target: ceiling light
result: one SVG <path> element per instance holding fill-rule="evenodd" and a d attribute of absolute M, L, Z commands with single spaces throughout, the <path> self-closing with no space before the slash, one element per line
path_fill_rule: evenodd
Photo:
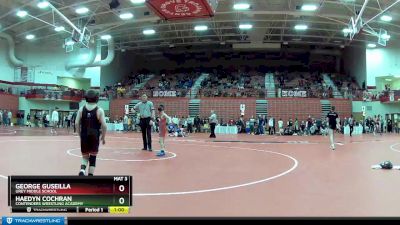
<path fill-rule="evenodd" d="M 119 17 L 124 20 L 127 20 L 133 18 L 133 14 L 129 12 L 125 13 L 120 14 L 120 16 Z"/>
<path fill-rule="evenodd" d="M 367 45 L 369 48 L 375 48 L 376 46 L 376 44 L 372 43 L 371 43 Z"/>
<path fill-rule="evenodd" d="M 103 40 L 108 40 L 112 38 L 112 36 L 107 34 L 106 35 L 102 35 L 100 38 Z"/>
<path fill-rule="evenodd" d="M 28 13 L 27 12 L 23 10 L 19 10 L 16 14 L 18 17 L 22 18 L 28 15 Z"/>
<path fill-rule="evenodd" d="M 318 8 L 318 6 L 313 4 L 305 4 L 307 5 L 302 5 L 301 10 L 304 11 L 316 11 Z"/>
<path fill-rule="evenodd" d="M 197 25 L 199 26 L 195 26 L 194 29 L 196 31 L 203 31 L 208 30 L 208 27 L 205 25 Z"/>
<path fill-rule="evenodd" d="M 387 81 L 391 82 L 393 80 L 391 79 L 384 79 Z"/>
<path fill-rule="evenodd" d="M 308 28 L 308 26 L 306 25 L 296 25 L 295 28 L 295 30 L 307 30 Z"/>
<path fill-rule="evenodd" d="M 250 4 L 246 3 L 238 3 L 234 4 L 233 8 L 236 10 L 246 10 L 250 8 Z"/>
<path fill-rule="evenodd" d="M 71 46 L 75 44 L 75 42 L 71 40 L 68 40 L 66 43 L 66 45 Z"/>
<path fill-rule="evenodd" d="M 81 7 L 77 9 L 74 11 L 78 14 L 84 14 L 90 11 L 89 10 L 89 9 L 85 7 Z"/>
<path fill-rule="evenodd" d="M 294 38 L 291 40 L 296 41 L 301 41 L 303 39 L 299 38 Z"/>
<path fill-rule="evenodd" d="M 392 35 L 385 34 L 381 35 L 381 38 L 387 41 L 388 40 L 392 37 L 390 36 Z"/>
<path fill-rule="evenodd" d="M 30 35 L 26 35 L 26 39 L 31 40 L 35 38 L 35 35 L 29 34 Z"/>
<path fill-rule="evenodd" d="M 250 24 L 240 24 L 239 27 L 239 29 L 247 30 L 252 28 L 254 26 Z"/>
<path fill-rule="evenodd" d="M 350 28 L 345 28 L 341 31 L 344 33 L 351 33 L 352 31 L 352 29 Z"/>
<path fill-rule="evenodd" d="M 392 17 L 388 15 L 383 15 L 383 17 L 382 15 L 380 19 L 383 21 L 388 22 L 392 21 Z"/>
<path fill-rule="evenodd" d="M 66 29 L 62 26 L 58 26 L 53 29 L 57 32 L 63 31 Z"/>
<path fill-rule="evenodd" d="M 41 1 L 37 4 L 37 8 L 38 7 L 42 9 L 44 9 L 48 7 L 49 6 L 49 2 L 47 1 Z"/>
<path fill-rule="evenodd" d="M 132 2 L 130 3 L 137 4 L 141 4 L 145 3 L 145 0 L 129 0 Z"/>
<path fill-rule="evenodd" d="M 153 29 L 145 29 L 144 31 L 143 29 L 143 34 L 146 35 L 151 35 L 155 34 L 155 30 Z"/>

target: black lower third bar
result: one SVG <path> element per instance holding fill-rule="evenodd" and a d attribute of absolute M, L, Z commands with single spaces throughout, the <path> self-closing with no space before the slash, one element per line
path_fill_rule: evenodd
<path fill-rule="evenodd" d="M 12 207 L 12 212 L 15 213 L 107 213 L 109 212 L 109 208 L 107 207 Z"/>
<path fill-rule="evenodd" d="M 12 213 L 76 213 L 78 212 L 78 208 L 76 207 L 12 207 L 11 209 Z"/>

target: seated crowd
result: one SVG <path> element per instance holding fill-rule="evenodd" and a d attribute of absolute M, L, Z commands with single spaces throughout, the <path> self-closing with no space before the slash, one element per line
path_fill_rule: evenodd
<path fill-rule="evenodd" d="M 208 78 L 202 81 L 201 88 L 199 92 L 199 96 L 204 97 L 265 97 L 265 75 L 254 71 L 250 71 L 246 72 L 238 70 L 237 72 L 233 71 L 215 70 L 214 73 L 210 74 Z"/>

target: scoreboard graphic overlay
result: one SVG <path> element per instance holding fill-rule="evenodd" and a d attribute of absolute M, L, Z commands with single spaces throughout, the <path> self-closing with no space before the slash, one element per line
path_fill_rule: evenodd
<path fill-rule="evenodd" d="M 129 213 L 129 210 L 132 205 L 132 176 L 95 176 L 91 177 L 83 176 L 8 176 L 8 204 L 13 213 L 107 213 L 124 214 Z"/>

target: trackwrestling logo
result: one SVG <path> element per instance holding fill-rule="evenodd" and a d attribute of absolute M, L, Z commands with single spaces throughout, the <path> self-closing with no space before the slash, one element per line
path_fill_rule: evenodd
<path fill-rule="evenodd" d="M 16 225 L 31 225 L 40 224 L 45 225 L 43 224 L 60 225 L 64 225 L 64 217 L 4 217 L 2 218 L 3 224 Z"/>

